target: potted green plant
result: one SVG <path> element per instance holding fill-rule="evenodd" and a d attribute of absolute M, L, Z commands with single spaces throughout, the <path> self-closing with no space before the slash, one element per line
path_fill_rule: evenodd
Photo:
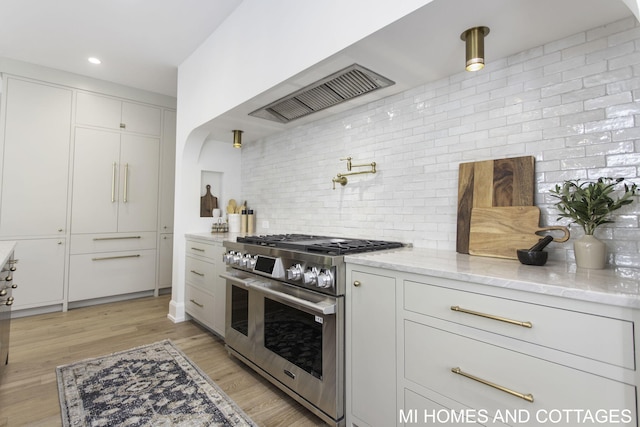
<path fill-rule="evenodd" d="M 615 222 L 611 213 L 633 202 L 633 197 L 639 193 L 637 185 L 624 183 L 624 178 L 612 178 L 602 177 L 594 182 L 582 181 L 578 179 L 565 181 L 562 185 L 557 185 L 551 191 L 551 195 L 559 200 L 555 205 L 561 212 L 559 218 L 570 218 L 572 222 L 581 226 L 585 234 L 582 238 L 574 242 L 574 251 L 576 259 L 576 264 L 580 267 L 597 269 L 603 268 L 606 263 L 606 245 L 594 237 L 595 230 L 601 225 Z M 618 185 L 622 183 L 622 188 Z"/>

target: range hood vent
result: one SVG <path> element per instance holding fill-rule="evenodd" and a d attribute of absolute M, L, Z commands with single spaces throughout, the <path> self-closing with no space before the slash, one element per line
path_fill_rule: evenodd
<path fill-rule="evenodd" d="M 286 123 L 313 113 L 333 106 L 381 88 L 392 86 L 394 82 L 357 64 L 354 64 L 274 102 L 250 113 L 249 115 L 282 123 Z"/>

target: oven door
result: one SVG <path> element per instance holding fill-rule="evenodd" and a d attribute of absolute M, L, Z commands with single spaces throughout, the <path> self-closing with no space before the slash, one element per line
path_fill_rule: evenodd
<path fill-rule="evenodd" d="M 340 420 L 344 414 L 344 298 L 323 295 L 257 276 L 237 272 L 222 275 L 227 279 L 228 301 L 226 336 L 227 345 L 248 359 L 280 383 L 327 415 L 333 420 Z M 245 313 L 248 320 L 248 331 L 244 333 Z"/>

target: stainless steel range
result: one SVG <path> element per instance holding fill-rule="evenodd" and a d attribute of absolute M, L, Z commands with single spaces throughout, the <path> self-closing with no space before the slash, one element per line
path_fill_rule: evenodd
<path fill-rule="evenodd" d="M 225 342 L 229 351 L 328 423 L 334 425 L 344 425 L 344 298 L 346 283 L 344 255 L 355 253 L 389 249 L 401 247 L 402 243 L 373 240 L 337 238 L 294 234 L 286 235 L 252 236 L 237 238 L 237 242 L 225 242 L 226 252 L 223 258 L 228 267 L 223 276 L 227 282 Z"/>

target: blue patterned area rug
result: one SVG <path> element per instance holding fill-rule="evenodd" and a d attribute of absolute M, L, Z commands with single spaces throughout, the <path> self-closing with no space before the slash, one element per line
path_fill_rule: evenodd
<path fill-rule="evenodd" d="M 168 340 L 105 356 L 56 367 L 63 426 L 136 426 L 180 426 L 184 427 L 209 426 L 255 426 L 248 416 L 212 381 L 178 349 Z"/>

